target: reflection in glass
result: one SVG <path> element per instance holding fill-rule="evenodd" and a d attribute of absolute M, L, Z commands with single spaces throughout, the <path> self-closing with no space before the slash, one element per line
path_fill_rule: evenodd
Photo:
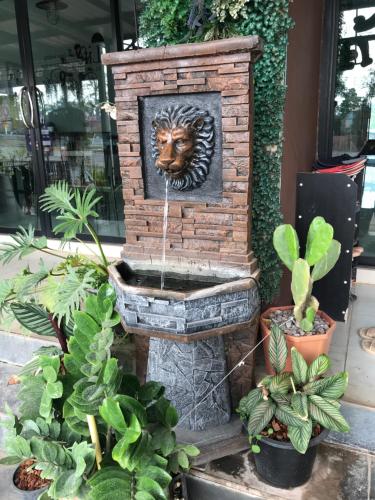
<path fill-rule="evenodd" d="M 341 0 L 341 8 L 339 30 L 338 53 L 335 99 L 335 109 L 332 157 L 344 154 L 357 155 L 369 139 L 375 139 L 375 1 L 368 1 L 363 9 L 364 2 L 357 0 Z M 369 156 L 366 168 L 364 190 L 360 212 L 359 233 L 359 244 L 364 247 L 364 252 L 361 258 L 375 257 L 375 157 Z"/>
<path fill-rule="evenodd" d="M 28 96 L 25 91 L 18 44 L 14 5 L 13 0 L 3 0 L 0 5 L 0 142 L 0 228 L 15 228 L 19 225 L 27 226 L 31 224 L 38 226 L 36 211 L 36 197 L 34 189 L 34 179 L 31 156 L 30 134 L 29 130 L 25 125 L 30 119 L 29 113 Z M 20 101 L 21 96 L 24 115 L 21 114 Z"/>
<path fill-rule="evenodd" d="M 98 208 L 99 217 L 96 228 L 101 236 L 122 237 L 124 229 L 122 191 L 117 148 L 116 124 L 101 108 L 101 103 L 109 100 L 108 91 L 109 82 L 106 68 L 101 64 L 100 55 L 110 48 L 112 37 L 109 8 L 109 2 L 97 2 L 93 0 L 83 0 L 79 2 L 66 3 L 67 7 L 58 11 L 58 21 L 53 26 L 46 18 L 45 12 L 36 5 L 31 4 L 29 10 L 31 37 L 34 61 L 35 77 L 38 89 L 38 100 L 47 184 L 60 180 L 67 180 L 70 185 L 82 190 L 94 186 L 102 198 Z"/>

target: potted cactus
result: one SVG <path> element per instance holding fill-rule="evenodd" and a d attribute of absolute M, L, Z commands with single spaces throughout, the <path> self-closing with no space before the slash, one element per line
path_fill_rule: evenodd
<path fill-rule="evenodd" d="M 275 375 L 269 375 L 262 379 L 258 386 L 240 401 L 238 411 L 242 420 L 246 422 L 251 447 L 254 457 L 256 470 L 260 477 L 272 485 L 283 488 L 295 487 L 305 483 L 310 478 L 318 446 L 324 439 L 330 430 L 338 432 L 347 432 L 351 429 L 341 413 L 339 400 L 345 391 L 348 383 L 348 372 L 342 372 L 323 378 L 322 375 L 329 369 L 330 363 L 329 357 L 322 353 L 309 365 L 294 346 L 291 351 L 292 363 L 292 372 L 285 372 L 287 357 L 287 348 L 285 336 L 277 326 L 273 324 L 269 344 L 269 356 Z"/>
<path fill-rule="evenodd" d="M 312 294 L 313 283 L 324 277 L 335 266 L 341 251 L 341 244 L 333 238 L 333 228 L 322 216 L 313 218 L 309 228 L 304 259 L 300 257 L 300 249 L 298 236 L 294 228 L 289 224 L 280 225 L 274 230 L 273 241 L 274 247 L 280 259 L 292 273 L 291 289 L 294 302 L 294 306 L 278 307 L 270 308 L 261 315 L 261 324 L 262 334 L 265 339 L 265 352 L 267 371 L 272 374 L 272 369 L 267 355 L 268 349 L 268 338 L 270 331 L 270 324 L 273 322 L 277 323 L 286 335 L 286 339 L 289 350 L 289 354 L 286 364 L 286 369 L 291 370 L 290 348 L 297 347 L 307 362 L 312 362 L 317 355 L 328 352 L 333 332 L 336 324 L 329 316 L 319 309 L 319 302 Z"/>

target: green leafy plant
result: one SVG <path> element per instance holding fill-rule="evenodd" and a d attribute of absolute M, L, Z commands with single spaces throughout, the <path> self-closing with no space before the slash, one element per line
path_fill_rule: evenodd
<path fill-rule="evenodd" d="M 191 445 L 181 445 L 177 443 L 174 428 L 179 421 L 176 410 L 164 396 L 164 388 L 158 383 L 150 381 L 142 386 L 134 375 L 123 373 L 116 359 L 111 357 L 110 350 L 114 336 L 113 328 L 121 321 L 114 307 L 116 298 L 113 288 L 108 284 L 103 284 L 96 293 L 87 296 L 82 310 L 73 311 L 73 330 L 68 342 L 68 353 L 63 354 L 54 347 L 40 350 L 34 359 L 24 367 L 20 375 L 21 383 L 19 416 L 15 417 L 8 408 L 6 447 L 8 454 L 0 463 L 15 464 L 27 459 L 32 459 L 34 468 L 41 471 L 41 477 L 51 481 L 43 500 L 63 498 L 85 498 L 105 500 L 111 498 L 115 489 L 118 493 L 118 498 L 137 500 L 168 499 L 168 488 L 173 474 L 189 469 L 191 458 L 199 454 L 199 450 Z"/>
<path fill-rule="evenodd" d="M 263 432 L 267 434 L 272 427 L 271 422 L 275 419 L 287 426 L 289 439 L 295 449 L 303 455 L 306 451 L 313 434 L 314 429 L 317 424 L 326 429 L 339 432 L 349 432 L 349 425 L 341 414 L 339 400 L 344 393 L 348 383 L 348 373 L 344 371 L 328 377 L 321 377 L 330 367 L 330 359 L 324 354 L 320 355 L 309 365 L 295 348 L 291 348 L 292 364 L 292 372 L 284 372 L 287 358 L 287 348 L 285 336 L 277 325 L 272 325 L 269 347 L 270 362 L 276 374 L 262 379 L 257 388 L 253 389 L 240 401 L 238 411 L 242 419 L 246 421 L 251 445 L 256 437 Z"/>
<path fill-rule="evenodd" d="M 300 258 L 299 240 L 295 229 L 289 224 L 280 225 L 274 230 L 273 239 L 274 247 L 280 259 L 292 273 L 292 280 L 291 287 L 294 303 L 294 316 L 298 326 L 307 332 L 312 331 L 316 313 L 319 307 L 319 301 L 311 294 L 314 282 L 324 277 L 335 265 L 340 255 L 341 249 L 341 244 L 333 238 L 333 227 L 326 222 L 324 218 L 318 216 L 313 219 L 308 230 L 305 258 Z"/>
<path fill-rule="evenodd" d="M 96 194 L 95 188 L 82 191 L 70 188 L 67 183 L 62 181 L 47 188 L 40 199 L 42 211 L 57 213 L 56 220 L 58 221 L 53 230 L 56 235 L 61 235 L 64 244 L 71 241 L 77 241 L 83 244 L 78 235 L 84 231 L 88 232 L 96 245 L 97 252 L 92 259 L 78 254 L 66 255 L 49 247 L 46 237 L 36 237 L 34 228 L 30 225 L 27 229 L 21 226 L 8 243 L 3 243 L 0 248 L 0 261 L 7 265 L 15 259 L 22 259 L 34 252 L 51 255 L 59 259 L 58 263 L 49 269 L 42 259 L 38 270 L 32 272 L 28 266 L 12 278 L 2 281 L 0 285 L 0 316 L 9 320 L 16 319 L 25 329 L 42 335 L 57 336 L 63 351 L 67 351 L 66 339 L 71 334 L 71 319 L 72 311 L 76 310 L 89 293 L 108 280 L 108 261 L 104 253 L 99 237 L 92 224 L 92 220 L 98 216 L 94 209 L 100 198 Z"/>

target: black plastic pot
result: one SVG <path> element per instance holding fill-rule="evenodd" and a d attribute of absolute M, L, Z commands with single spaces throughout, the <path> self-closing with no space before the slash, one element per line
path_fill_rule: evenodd
<path fill-rule="evenodd" d="M 286 443 L 263 437 L 259 444 L 261 449 L 260 453 L 254 455 L 256 470 L 260 477 L 268 483 L 279 488 L 291 488 L 299 486 L 307 482 L 311 475 L 316 455 L 318 445 L 327 437 L 329 431 L 324 429 L 319 435 L 311 440 L 308 448 L 305 454 L 301 454 L 294 449 L 291 443 Z"/>

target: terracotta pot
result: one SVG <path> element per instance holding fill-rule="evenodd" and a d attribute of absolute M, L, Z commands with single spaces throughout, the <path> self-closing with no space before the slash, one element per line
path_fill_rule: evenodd
<path fill-rule="evenodd" d="M 290 351 L 293 346 L 302 354 L 307 363 L 311 363 L 319 354 L 328 354 L 329 349 L 333 333 L 336 327 L 336 322 L 325 313 L 320 310 L 316 313 L 328 323 L 329 327 L 325 334 L 308 335 L 300 337 L 296 337 L 291 335 L 286 334 L 286 340 L 288 348 L 288 356 L 285 371 L 292 371 Z M 281 307 L 273 307 L 266 310 L 260 317 L 260 321 L 262 336 L 264 339 L 270 332 L 269 324 L 270 324 L 269 316 L 273 311 L 282 310 L 293 310 L 293 306 L 283 306 Z M 267 372 L 270 374 L 274 373 L 270 363 L 268 354 L 269 338 L 268 336 L 263 343 L 265 358 Z"/>

